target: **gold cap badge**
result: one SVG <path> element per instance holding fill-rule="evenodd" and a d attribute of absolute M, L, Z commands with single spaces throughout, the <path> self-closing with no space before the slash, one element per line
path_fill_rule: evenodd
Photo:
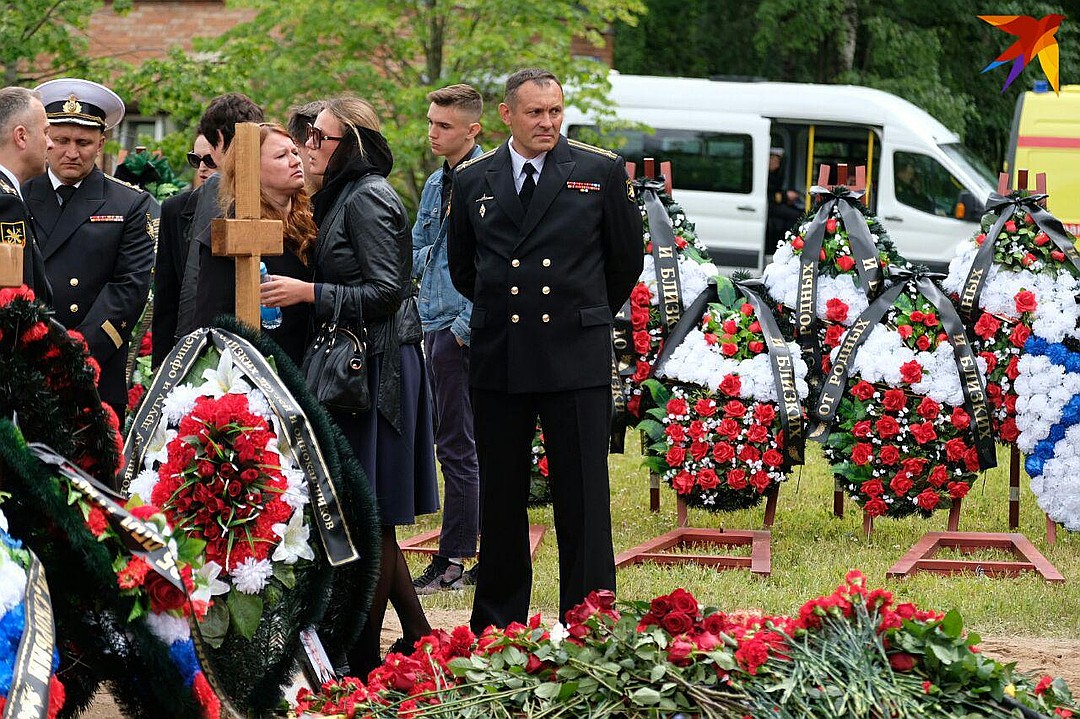
<path fill-rule="evenodd" d="M 68 100 L 63 106 L 63 111 L 66 113 L 82 113 L 82 106 L 78 101 L 75 95 L 70 94 Z"/>

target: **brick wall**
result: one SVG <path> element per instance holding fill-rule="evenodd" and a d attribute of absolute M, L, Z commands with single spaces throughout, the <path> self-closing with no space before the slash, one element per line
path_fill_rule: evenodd
<path fill-rule="evenodd" d="M 177 45 L 187 50 L 192 48 L 192 37 L 213 36 L 255 16 L 252 9 L 228 9 L 222 0 L 135 0 L 132 10 L 123 16 L 112 11 L 110 2 L 91 17 L 89 29 L 90 46 L 89 50 L 92 57 L 110 57 L 134 64 L 153 57 L 161 57 L 169 47 Z"/>

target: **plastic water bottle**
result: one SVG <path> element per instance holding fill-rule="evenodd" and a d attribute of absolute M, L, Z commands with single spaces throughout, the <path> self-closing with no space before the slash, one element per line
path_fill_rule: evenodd
<path fill-rule="evenodd" d="M 262 328 L 266 330 L 272 330 L 280 327 L 282 320 L 282 312 L 280 307 L 269 307 L 261 304 L 260 308 Z M 260 262 L 260 282 L 266 282 L 268 275 L 267 269 L 264 262 Z"/>

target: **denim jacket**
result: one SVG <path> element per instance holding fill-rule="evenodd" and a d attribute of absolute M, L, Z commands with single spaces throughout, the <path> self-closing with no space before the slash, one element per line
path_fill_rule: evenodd
<path fill-rule="evenodd" d="M 440 167 L 427 180 L 422 191 L 416 221 L 412 230 L 413 275 L 421 281 L 418 299 L 420 316 L 424 332 L 431 332 L 450 327 L 453 334 L 467 346 L 470 342 L 470 321 L 473 305 L 455 289 L 450 279 L 446 244 L 448 223 L 441 216 L 441 190 L 443 171 Z M 477 144 L 466 159 L 470 159 L 483 153 Z"/>

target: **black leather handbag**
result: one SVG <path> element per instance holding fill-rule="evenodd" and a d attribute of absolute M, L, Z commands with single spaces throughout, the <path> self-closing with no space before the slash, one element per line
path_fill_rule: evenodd
<path fill-rule="evenodd" d="M 308 387 L 323 406 L 329 409 L 354 413 L 366 412 L 371 406 L 371 398 L 368 386 L 368 371 L 366 349 L 366 330 L 362 323 L 356 328 L 341 327 L 340 321 L 343 293 L 339 290 L 335 295 L 334 310 L 331 319 L 323 324 L 304 354 L 302 368 Z"/>

